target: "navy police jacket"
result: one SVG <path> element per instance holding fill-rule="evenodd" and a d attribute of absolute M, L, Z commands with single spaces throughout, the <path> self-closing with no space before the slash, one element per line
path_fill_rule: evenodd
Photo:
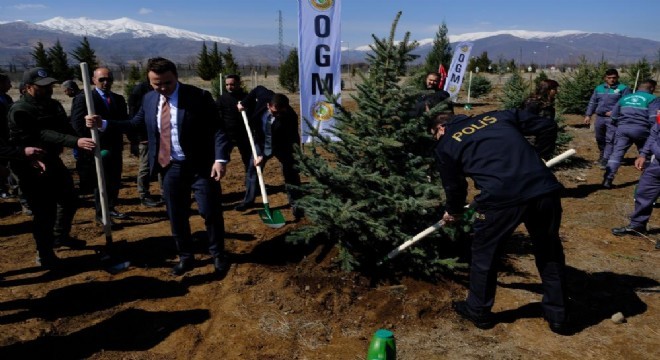
<path fill-rule="evenodd" d="M 446 124 L 445 133 L 435 145 L 434 154 L 438 163 L 440 174 L 446 197 L 446 211 L 451 214 L 462 213 L 466 201 L 468 184 L 465 178 L 471 178 L 480 192 L 475 198 L 478 210 L 494 209 L 515 206 L 536 197 L 562 189 L 561 185 L 539 155 L 549 157 L 554 150 L 557 133 L 557 125 L 554 120 L 536 115 L 523 110 L 490 111 L 474 117 L 462 115 L 456 116 Z M 536 149 L 529 142 L 524 136 L 536 136 Z"/>

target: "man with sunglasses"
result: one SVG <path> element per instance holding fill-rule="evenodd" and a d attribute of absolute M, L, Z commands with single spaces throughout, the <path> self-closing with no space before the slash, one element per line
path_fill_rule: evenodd
<path fill-rule="evenodd" d="M 524 223 L 531 239 L 533 251 L 543 287 L 542 309 L 551 330 L 562 335 L 568 333 L 566 305 L 567 297 L 565 287 L 565 259 L 559 233 L 562 210 L 559 193 L 562 186 L 545 164 L 541 157 L 548 157 L 554 150 L 558 127 L 554 120 L 518 110 L 506 110 L 489 112 L 472 117 L 444 112 L 433 118 L 428 127 L 437 141 L 434 150 L 446 198 L 444 220 L 448 225 L 461 218 L 466 202 L 468 184 L 466 178 L 471 178 L 480 192 L 474 199 L 478 216 L 474 223 L 474 236 L 471 246 L 472 252 L 469 280 L 469 292 L 466 300 L 454 303 L 455 312 L 481 329 L 492 328 L 496 323 L 492 313 L 497 283 L 497 268 L 505 243 L 520 224 Z M 524 136 L 535 136 L 535 149 Z"/>
<path fill-rule="evenodd" d="M 18 177 L 21 189 L 33 213 L 33 222 L 32 227 L 38 254 L 37 262 L 44 268 L 58 267 L 59 261 L 52 248 L 59 245 L 78 248 L 86 246 L 84 241 L 70 238 L 71 224 L 77 208 L 77 197 L 71 175 L 59 156 L 64 147 L 76 148 L 89 151 L 94 150 L 95 144 L 91 138 L 74 136 L 67 115 L 60 102 L 52 99 L 52 85 L 58 81 L 50 76 L 44 68 L 33 68 L 24 72 L 23 81 L 26 90 L 21 99 L 14 103 L 8 113 L 10 145 L 26 148 L 35 146 L 44 150 L 41 160 L 44 166 L 35 166 L 31 160 L 11 160 L 11 167 Z"/>
<path fill-rule="evenodd" d="M 116 210 L 116 206 L 121 183 L 123 142 L 123 133 L 118 129 L 112 129 L 99 134 L 105 180 L 111 219 L 125 219 L 127 215 Z M 96 114 L 109 121 L 123 121 L 128 119 L 128 110 L 125 98 L 121 95 L 111 91 L 114 78 L 112 72 L 106 67 L 100 67 L 94 70 L 92 81 L 95 87 L 91 93 Z M 71 122 L 78 135 L 89 137 L 91 133 L 85 122 L 85 117 L 88 113 L 86 105 L 85 94 L 81 93 L 74 98 L 71 113 Z M 78 161 L 79 172 L 86 172 L 92 179 L 96 179 L 93 154 L 86 153 L 79 156 Z M 102 223 L 100 195 L 97 185 L 94 190 L 95 199 L 96 217 L 97 222 Z"/>

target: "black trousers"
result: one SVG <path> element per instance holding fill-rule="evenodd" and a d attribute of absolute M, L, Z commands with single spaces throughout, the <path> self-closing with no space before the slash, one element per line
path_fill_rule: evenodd
<path fill-rule="evenodd" d="M 42 175 L 27 167 L 23 167 L 17 172 L 20 182 L 21 189 L 33 213 L 33 234 L 39 254 L 45 256 L 52 252 L 55 236 L 68 236 L 71 229 L 71 224 L 78 207 L 78 198 L 74 188 L 74 183 L 69 171 L 59 158 L 55 161 L 49 161 L 46 165 L 46 170 Z"/>
<path fill-rule="evenodd" d="M 273 157 L 277 158 L 281 165 L 284 179 L 286 185 L 300 186 L 301 182 L 299 173 L 295 166 L 296 163 L 293 154 L 289 152 L 276 152 L 270 157 L 264 157 L 262 164 L 262 170 L 264 169 L 267 162 Z M 246 193 L 243 202 L 246 203 L 253 203 L 259 190 L 258 177 L 256 169 L 251 158 L 246 178 Z M 287 196 L 290 205 L 295 207 L 295 201 L 300 198 L 300 191 L 297 190 L 289 186 L 286 186 Z"/>
<path fill-rule="evenodd" d="M 483 314 L 490 311 L 494 303 L 497 281 L 497 269 L 504 245 L 519 224 L 524 223 L 531 238 L 536 265 L 541 278 L 543 291 L 542 306 L 547 319 L 560 322 L 566 320 L 565 258 L 559 234 L 562 212 L 560 197 L 556 192 L 532 199 L 521 205 L 507 208 L 481 211 L 483 218 L 476 221 L 474 225 L 475 234 L 471 250 L 472 254 L 469 291 L 467 302 L 470 310 L 477 314 Z"/>
<path fill-rule="evenodd" d="M 199 213 L 204 220 L 209 242 L 209 253 L 215 257 L 221 255 L 224 249 L 224 221 L 221 204 L 221 184 L 210 177 L 211 168 L 199 174 L 189 167 L 187 162 L 172 162 L 166 169 L 162 170 L 163 178 L 163 193 L 171 226 L 171 230 L 178 249 L 180 261 L 192 260 L 193 254 L 190 224 L 189 219 L 191 212 L 191 193 L 192 191 L 198 206 Z"/>

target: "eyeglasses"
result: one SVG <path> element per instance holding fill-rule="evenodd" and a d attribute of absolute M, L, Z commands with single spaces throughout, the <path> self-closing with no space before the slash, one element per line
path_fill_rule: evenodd
<path fill-rule="evenodd" d="M 226 83 L 225 86 L 236 86 L 236 84 L 234 83 Z"/>
<path fill-rule="evenodd" d="M 102 78 L 98 78 L 97 81 L 100 82 L 112 82 L 113 80 L 113 78 L 108 77 L 104 77 Z"/>
<path fill-rule="evenodd" d="M 173 81 L 162 81 L 164 82 L 155 83 L 151 83 L 151 85 L 156 87 L 169 86 L 173 84 L 175 82 Z"/>

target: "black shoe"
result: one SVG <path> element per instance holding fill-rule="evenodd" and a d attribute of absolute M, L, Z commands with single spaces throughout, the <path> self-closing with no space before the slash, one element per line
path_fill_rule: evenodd
<path fill-rule="evenodd" d="M 61 266 L 61 260 L 56 256 L 54 252 L 50 253 L 44 254 L 39 254 L 36 259 L 36 261 L 37 265 L 38 265 L 44 269 L 55 269 Z"/>
<path fill-rule="evenodd" d="M 148 197 L 144 197 L 142 198 L 141 199 L 141 204 L 146 207 L 156 207 L 162 205 L 162 203 L 156 201 Z"/>
<path fill-rule="evenodd" d="M 27 206 L 26 205 L 22 205 L 22 214 L 28 216 L 32 216 L 33 214 L 32 210 Z"/>
<path fill-rule="evenodd" d="M 225 255 L 221 255 L 213 258 L 213 262 L 215 273 L 218 276 L 224 277 L 226 275 L 230 268 L 231 264 L 227 256 Z"/>
<path fill-rule="evenodd" d="M 494 327 L 495 323 L 492 314 L 493 313 L 489 313 L 481 315 L 476 315 L 471 312 L 468 306 L 466 301 L 461 301 L 455 302 L 452 305 L 456 313 L 460 315 L 463 318 L 473 323 L 477 328 L 482 329 L 489 329 Z"/>
<path fill-rule="evenodd" d="M 606 189 L 611 189 L 613 186 L 612 181 L 613 180 L 605 178 L 602 183 L 602 187 Z"/>
<path fill-rule="evenodd" d="M 638 228 L 627 226 L 623 226 L 625 227 L 613 228 L 611 231 L 613 235 L 618 236 L 630 235 L 634 236 L 638 236 L 642 235 L 646 233 L 646 229 L 644 228 Z"/>
<path fill-rule="evenodd" d="M 546 320 L 551 331 L 557 334 L 566 336 L 568 335 L 572 335 L 574 332 L 573 328 L 571 327 L 569 322 L 567 321 L 553 321 L 546 318 L 545 320 Z"/>
<path fill-rule="evenodd" d="M 63 246 L 68 247 L 72 249 L 84 249 L 86 246 L 86 241 L 74 238 L 67 236 L 68 237 L 60 238 L 56 238 L 53 245 L 54 248 L 58 248 Z"/>
<path fill-rule="evenodd" d="M 193 269 L 194 267 L 193 261 L 192 259 L 188 259 L 186 260 L 180 260 L 179 263 L 172 268 L 171 273 L 176 276 L 180 276 Z"/>
<path fill-rule="evenodd" d="M 233 208 L 237 211 L 245 211 L 253 207 L 254 207 L 254 203 L 245 203 L 243 202 L 239 204 Z"/>
<path fill-rule="evenodd" d="M 119 212 L 115 210 L 110 210 L 109 213 L 110 217 L 116 219 L 125 219 L 129 216 L 127 214 Z"/>

